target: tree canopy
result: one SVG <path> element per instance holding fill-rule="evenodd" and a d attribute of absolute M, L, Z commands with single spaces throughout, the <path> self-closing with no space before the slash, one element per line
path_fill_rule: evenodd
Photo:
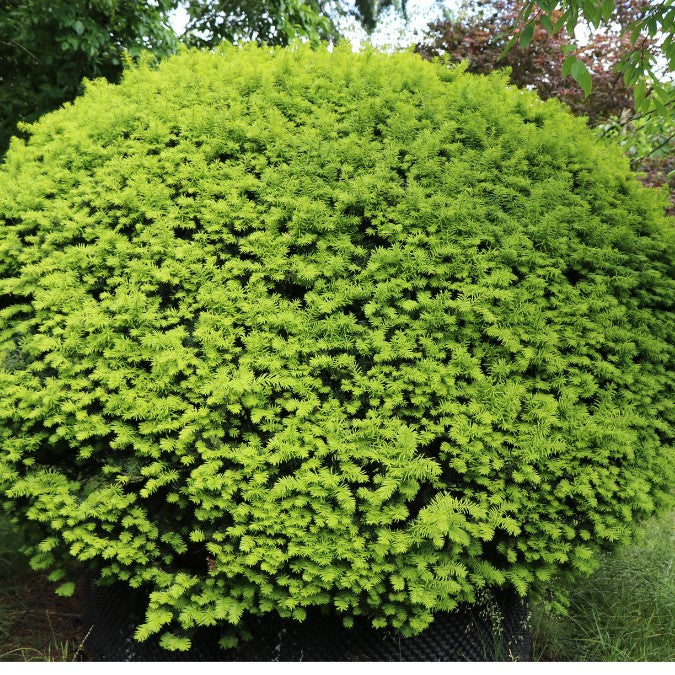
<path fill-rule="evenodd" d="M 517 86 L 534 88 L 543 99 L 555 97 L 566 103 L 578 114 L 585 114 L 593 122 L 621 114 L 625 109 L 633 109 L 632 89 L 626 85 L 621 74 L 615 70 L 627 46 L 627 39 L 622 37 L 622 29 L 620 25 L 605 33 L 591 35 L 586 45 L 577 49 L 574 55 L 588 65 L 594 81 L 593 96 L 586 98 L 583 89 L 562 71 L 566 61 L 565 50 L 568 39 L 562 32 L 551 33 L 537 23 L 527 45 L 515 44 L 506 52 L 510 33 L 519 16 L 519 0 L 484 0 L 478 3 L 466 0 L 456 14 L 431 23 L 425 40 L 415 48 L 424 56 L 429 57 L 446 54 L 454 61 L 467 60 L 469 72 L 486 74 L 497 68 L 506 67 L 511 68 L 510 79 Z"/>
<path fill-rule="evenodd" d="M 627 1 L 609 0 L 525 0 L 520 2 L 518 16 L 512 27 L 509 48 L 517 43 L 522 47 L 527 47 L 534 36 L 535 28 L 539 26 L 554 35 L 566 27 L 569 42 L 565 48 L 566 57 L 563 66 L 563 74 L 572 76 L 588 95 L 592 89 L 592 79 L 586 61 L 578 55 L 576 41 L 574 37 L 577 26 L 583 19 L 592 30 L 611 31 L 618 26 L 621 30 L 620 37 L 628 41 L 617 67 L 627 85 L 635 88 L 636 103 L 640 109 L 648 94 L 652 94 L 657 106 L 662 107 L 662 114 L 667 114 L 666 106 L 671 103 L 669 89 L 662 83 L 664 72 L 675 71 L 675 43 L 673 39 L 675 28 L 675 3 L 671 0 L 631 0 Z"/>
<path fill-rule="evenodd" d="M 367 32 L 373 31 L 383 12 L 391 8 L 406 16 L 406 0 L 358 0 L 351 2 L 344 0 L 268 0 L 263 2 L 253 0 L 176 0 L 176 4 L 184 7 L 189 17 L 189 21 L 184 37 L 185 42 L 203 47 L 211 47 L 224 40 L 232 42 L 251 41 L 273 45 L 287 45 L 293 38 L 302 37 L 314 40 L 339 38 L 339 33 L 336 22 L 339 17 L 352 15 Z"/>

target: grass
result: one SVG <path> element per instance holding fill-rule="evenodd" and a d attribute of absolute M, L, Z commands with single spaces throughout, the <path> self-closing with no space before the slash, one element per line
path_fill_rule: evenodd
<path fill-rule="evenodd" d="M 604 557 L 601 567 L 589 578 L 580 580 L 571 591 L 571 603 L 568 616 L 562 617 L 547 613 L 540 607 L 535 607 L 533 612 L 534 630 L 534 661 L 615 661 L 668 662 L 675 660 L 675 577 L 673 566 L 675 555 L 675 513 L 670 513 L 660 519 L 646 523 L 636 544 Z"/>
<path fill-rule="evenodd" d="M 571 604 L 568 616 L 563 617 L 548 613 L 541 607 L 533 607 L 533 658 L 537 661 L 620 661 L 669 662 L 675 660 L 675 577 L 673 566 L 675 555 L 675 512 L 644 525 L 638 543 L 605 557 L 599 570 L 588 579 L 580 580 L 571 591 Z M 84 637 L 79 612 L 80 598 L 60 598 L 53 593 L 54 586 L 42 575 L 29 570 L 25 560 L 17 551 L 21 538 L 0 516 L 0 661 L 78 661 L 83 657 Z"/>

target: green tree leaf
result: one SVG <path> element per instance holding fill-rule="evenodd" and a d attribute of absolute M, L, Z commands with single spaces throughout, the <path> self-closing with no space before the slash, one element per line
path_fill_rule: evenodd
<path fill-rule="evenodd" d="M 532 22 L 527 25 L 522 31 L 520 35 L 519 41 L 520 47 L 525 48 L 529 44 L 533 36 L 534 30 L 534 23 Z"/>
<path fill-rule="evenodd" d="M 589 96 L 592 90 L 592 78 L 584 62 L 580 60 L 576 60 L 570 67 L 570 73 L 573 78 L 582 88 L 585 97 Z"/>
<path fill-rule="evenodd" d="M 573 65 L 577 62 L 577 57 L 575 54 L 571 54 L 565 58 L 562 65 L 562 73 L 563 77 L 567 77 L 571 73 L 571 69 Z"/>

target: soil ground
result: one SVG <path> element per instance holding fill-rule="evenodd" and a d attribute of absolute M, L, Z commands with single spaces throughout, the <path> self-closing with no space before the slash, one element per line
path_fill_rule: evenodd
<path fill-rule="evenodd" d="M 77 592 L 70 598 L 56 596 L 53 590 L 56 584 L 50 583 L 45 576 L 28 569 L 15 575 L 10 579 L 13 587 L 4 587 L 0 592 L 3 607 L 0 617 L 0 661 L 66 661 L 81 660 L 84 655 L 81 647 L 84 638 L 81 614 L 81 597 Z"/>

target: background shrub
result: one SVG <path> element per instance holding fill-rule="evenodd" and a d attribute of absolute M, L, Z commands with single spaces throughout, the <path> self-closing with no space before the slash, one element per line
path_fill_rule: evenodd
<path fill-rule="evenodd" d="M 233 642 L 245 614 L 273 611 L 302 620 L 309 605 L 330 605 L 349 619 L 359 613 L 412 634 L 484 586 L 506 585 L 540 594 L 558 573 L 593 571 L 600 551 L 630 537 L 634 521 L 670 503 L 672 418 L 672 233 L 663 215 L 664 195 L 639 186 L 618 149 L 602 145 L 559 104 L 507 86 L 505 76 L 476 77 L 411 54 L 246 47 L 183 53 L 152 69 L 148 64 L 129 71 L 119 86 L 91 81 L 84 96 L 28 128 L 29 141 L 14 140 L 0 174 L 0 483 L 5 505 L 27 532 L 33 567 L 64 575 L 63 561 L 72 556 L 101 570 L 102 576 L 153 590 L 139 640 L 159 632 L 165 648 L 186 649 L 193 626 L 223 624 L 225 647 Z"/>

